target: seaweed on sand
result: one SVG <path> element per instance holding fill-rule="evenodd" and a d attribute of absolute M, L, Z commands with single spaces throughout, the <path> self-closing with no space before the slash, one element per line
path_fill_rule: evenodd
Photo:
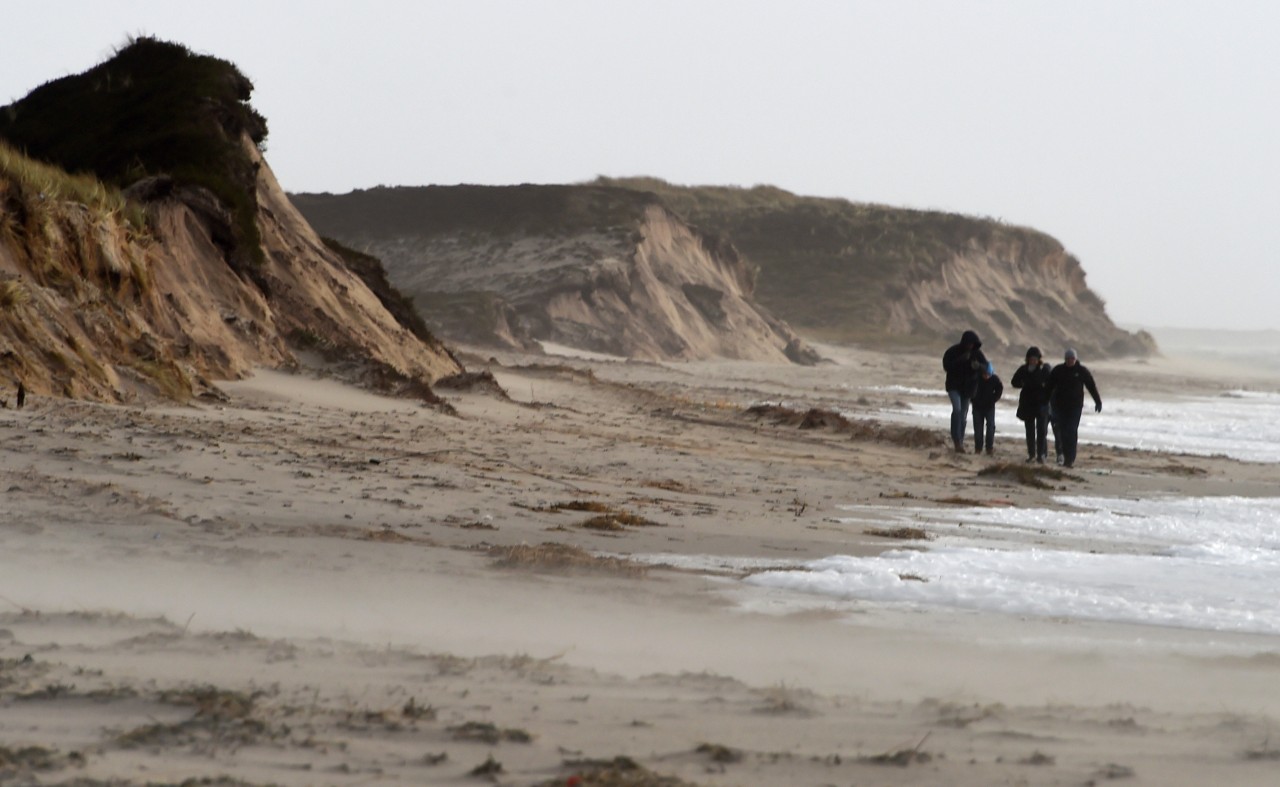
<path fill-rule="evenodd" d="M 535 510 L 554 513 L 566 511 L 589 512 L 597 515 L 581 522 L 579 526 L 590 530 L 613 531 L 623 530 L 628 526 L 659 526 L 659 523 L 642 516 L 599 501 L 573 500 L 552 504 Z"/>
<path fill-rule="evenodd" d="M 1050 489 L 1054 487 L 1045 480 L 1055 481 L 1079 480 L 1079 478 L 1056 468 L 1034 465 L 1003 462 L 999 462 L 985 467 L 978 471 L 977 475 L 981 477 L 991 477 L 1011 481 L 1026 486 L 1038 489 Z"/>
<path fill-rule="evenodd" d="M 930 734 L 926 733 L 924 737 L 913 747 L 906 747 L 878 754 L 858 758 L 860 762 L 871 764 L 906 767 L 914 763 L 926 763 L 932 761 L 932 756 L 921 749 Z"/>
<path fill-rule="evenodd" d="M 932 537 L 928 532 L 921 528 L 904 526 L 893 528 L 869 528 L 864 531 L 867 535 L 904 540 L 930 540 Z"/>
<path fill-rule="evenodd" d="M 502 742 L 527 743 L 532 743 L 532 736 L 525 730 L 513 728 L 499 728 L 490 722 L 476 722 L 472 721 L 448 728 L 455 741 L 486 743 L 492 745 Z"/>
<path fill-rule="evenodd" d="M 567 776 L 559 776 L 539 783 L 534 787 L 698 787 L 695 783 L 685 781 L 677 777 L 658 774 L 639 764 L 629 757 L 620 755 L 610 760 L 573 760 L 563 762 L 569 772 Z"/>
<path fill-rule="evenodd" d="M 745 409 L 745 414 L 760 419 L 766 419 L 777 425 L 792 426 L 801 429 L 821 429 L 840 434 L 848 434 L 854 440 L 883 442 L 907 448 L 932 448 L 942 445 L 944 441 L 941 435 L 936 431 L 913 426 L 891 424 L 868 418 L 851 419 L 833 410 L 822 408 L 796 409 L 774 404 L 758 404 Z"/>
<path fill-rule="evenodd" d="M 621 558 L 594 555 L 578 547 L 551 542 L 545 542 L 538 545 L 496 546 L 489 548 L 489 555 L 496 558 L 495 566 L 502 568 L 519 568 L 537 570 L 575 570 L 621 574 L 629 576 L 643 576 L 648 571 L 648 566 Z"/>

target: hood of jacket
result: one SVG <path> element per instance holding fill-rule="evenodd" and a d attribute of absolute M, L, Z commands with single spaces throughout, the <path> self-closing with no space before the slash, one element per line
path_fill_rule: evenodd
<path fill-rule="evenodd" d="M 976 348 L 981 348 L 982 343 L 977 333 L 972 330 L 967 330 L 962 335 L 960 342 L 961 345 L 969 344 Z"/>

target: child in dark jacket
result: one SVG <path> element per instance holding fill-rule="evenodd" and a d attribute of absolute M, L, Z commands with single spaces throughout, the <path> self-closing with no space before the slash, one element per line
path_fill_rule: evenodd
<path fill-rule="evenodd" d="M 981 453 L 985 447 L 986 454 L 992 456 L 995 430 L 995 407 L 1003 393 L 1003 385 L 992 364 L 988 363 L 981 373 L 981 379 L 972 400 L 972 406 L 976 453 Z"/>

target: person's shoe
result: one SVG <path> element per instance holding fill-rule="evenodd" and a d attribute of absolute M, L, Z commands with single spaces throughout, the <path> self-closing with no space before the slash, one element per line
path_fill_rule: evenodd
<path fill-rule="evenodd" d="M 1064 459 L 1062 455 L 1057 455 L 1056 458 L 1056 462 L 1059 466 L 1064 464 Z"/>
<path fill-rule="evenodd" d="M 989 456 L 993 456 L 994 454 L 993 448 L 987 448 L 986 451 L 986 455 Z"/>
<path fill-rule="evenodd" d="M 1035 461 L 1039 464 L 1044 464 L 1045 462 L 1046 457 L 1044 456 L 1038 456 Z"/>
<path fill-rule="evenodd" d="M 963 445 L 960 441 L 954 441 L 953 444 L 955 453 L 960 454 L 966 453 L 965 449 Z"/>
<path fill-rule="evenodd" d="M 1064 468 L 1069 469 L 1073 468 L 1073 462 L 1065 462 L 1063 465 Z"/>
<path fill-rule="evenodd" d="M 1028 458 L 1024 461 L 1027 463 L 1032 463 L 1037 461 L 1037 457 L 1033 455 L 1026 457 Z"/>

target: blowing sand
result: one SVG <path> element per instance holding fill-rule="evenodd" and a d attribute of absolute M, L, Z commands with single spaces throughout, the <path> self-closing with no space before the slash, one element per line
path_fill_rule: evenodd
<path fill-rule="evenodd" d="M 482 390 L 441 391 L 457 414 L 376 396 L 332 381 L 267 371 L 224 387 L 228 399 L 185 407 L 113 407 L 33 397 L 25 410 L 0 409 L 0 660 L 0 781 L 18 784 L 423 784 L 838 785 L 1275 784 L 1280 776 L 1280 638 L 949 611 L 910 611 L 844 600 L 796 614 L 772 614 L 766 595 L 746 612 L 739 578 L 753 567 L 902 546 L 836 508 L 843 504 L 938 506 L 956 498 L 1003 505 L 1050 506 L 1052 491 L 976 475 L 985 466 L 1022 457 L 1020 424 L 1002 424 L 995 458 L 951 455 L 943 435 L 900 425 L 853 431 L 833 419 L 802 430 L 780 410 L 746 412 L 763 401 L 872 415 L 904 396 L 882 386 L 937 387 L 936 359 L 826 349 L 839 363 L 811 368 L 742 363 L 658 365 L 510 355 L 467 365 L 490 368 L 510 398 Z M 1073 494 L 1277 495 L 1276 466 L 1082 446 L 1079 477 L 1062 482 Z M 1211 385 L 1173 363 L 1092 365 L 1104 392 L 1155 397 Z M 666 566 L 628 557 L 669 555 Z"/>

